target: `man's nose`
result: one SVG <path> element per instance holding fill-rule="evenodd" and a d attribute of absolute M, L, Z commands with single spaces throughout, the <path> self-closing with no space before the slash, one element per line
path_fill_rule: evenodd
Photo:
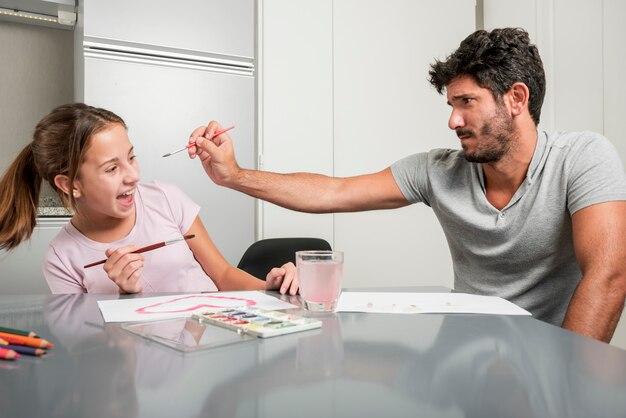
<path fill-rule="evenodd" d="M 461 114 L 461 113 L 453 109 L 450 116 L 448 123 L 449 128 L 453 130 L 455 130 L 459 128 L 463 128 L 465 126 L 464 119 Z"/>

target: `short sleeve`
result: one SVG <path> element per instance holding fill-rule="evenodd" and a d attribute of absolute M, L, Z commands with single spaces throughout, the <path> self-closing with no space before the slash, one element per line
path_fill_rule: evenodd
<path fill-rule="evenodd" d="M 197 204 L 176 186 L 170 183 L 159 181 L 154 181 L 155 184 L 163 193 L 170 209 L 173 219 L 177 224 L 181 233 L 184 234 L 190 229 L 200 210 L 200 206 Z"/>
<path fill-rule="evenodd" d="M 53 294 L 80 293 L 86 293 L 86 290 L 67 272 L 71 271 L 71 267 L 66 266 L 58 255 L 54 247 L 50 245 L 46 252 L 43 265 L 43 274 L 50 289 Z"/>
<path fill-rule="evenodd" d="M 613 145 L 605 138 L 596 134 L 586 133 L 585 139 L 579 141 L 571 151 L 569 162 L 566 166 L 568 177 L 567 189 L 568 193 L 568 210 L 572 214 L 588 206 L 609 201 L 626 200 L 626 177 L 619 157 Z"/>
<path fill-rule="evenodd" d="M 414 203 L 423 202 L 428 204 L 427 193 L 427 175 L 428 153 L 418 153 L 404 158 L 395 162 L 391 165 L 391 169 L 394 179 L 407 201 Z"/>

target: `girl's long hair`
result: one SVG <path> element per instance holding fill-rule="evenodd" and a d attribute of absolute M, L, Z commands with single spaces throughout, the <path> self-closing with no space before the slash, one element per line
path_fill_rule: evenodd
<path fill-rule="evenodd" d="M 65 207 L 72 211 L 76 209 L 72 193 L 66 194 L 55 185 L 55 177 L 60 174 L 68 176 L 68 184 L 72 187 L 92 136 L 114 124 L 126 125 L 120 117 L 109 111 L 79 103 L 58 106 L 38 123 L 35 129 L 32 142 L 25 147 L 6 171 L 0 181 L 0 249 L 14 249 L 23 241 L 29 239 L 36 224 L 37 210 L 42 180 L 46 180 L 59 196 Z"/>

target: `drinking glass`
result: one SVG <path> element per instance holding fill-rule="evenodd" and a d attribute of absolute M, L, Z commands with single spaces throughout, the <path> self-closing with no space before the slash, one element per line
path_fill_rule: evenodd
<path fill-rule="evenodd" d="M 343 252 L 339 251 L 298 251 L 296 254 L 296 264 L 298 273 L 300 294 L 304 302 L 305 309 L 312 311 L 318 311 L 327 312 L 335 310 L 340 293 L 343 271 Z"/>

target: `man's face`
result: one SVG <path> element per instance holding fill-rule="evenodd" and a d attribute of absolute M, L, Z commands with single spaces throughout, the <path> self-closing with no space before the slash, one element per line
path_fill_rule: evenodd
<path fill-rule="evenodd" d="M 510 149 L 511 140 L 515 132 L 512 118 L 503 100 L 495 100 L 491 91 L 480 86 L 470 76 L 461 76 L 452 80 L 446 88 L 447 92 L 448 104 L 453 108 L 449 120 L 449 128 L 455 130 L 460 140 L 467 161 L 478 163 L 489 163 L 499 161 Z"/>

